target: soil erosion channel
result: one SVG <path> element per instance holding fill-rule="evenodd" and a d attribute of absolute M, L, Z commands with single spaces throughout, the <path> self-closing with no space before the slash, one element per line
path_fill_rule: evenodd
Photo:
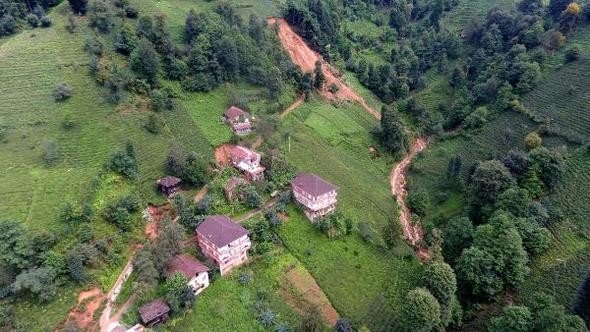
<path fill-rule="evenodd" d="M 322 56 L 310 48 L 300 35 L 299 36 L 283 18 L 268 18 L 268 24 L 278 26 L 278 35 L 282 45 L 292 60 L 296 64 L 305 72 L 313 72 L 316 62 L 320 60 L 326 79 L 326 83 L 320 91 L 321 95 L 328 100 L 343 100 L 357 102 L 378 120 L 381 118 L 381 114 L 370 107 L 364 98 L 357 93 L 341 79 L 337 70 L 324 60 Z M 421 225 L 413 225 L 411 221 L 411 213 L 405 201 L 407 195 L 406 182 L 406 172 L 415 156 L 427 147 L 427 141 L 421 137 L 413 142 L 409 152 L 399 163 L 394 166 L 390 175 L 390 181 L 392 192 L 400 207 L 400 222 L 403 228 L 404 236 L 407 240 L 417 251 L 420 259 L 428 259 L 428 252 L 421 244 L 423 233 Z M 336 93 L 332 93 L 326 88 L 334 84 L 339 88 Z"/>

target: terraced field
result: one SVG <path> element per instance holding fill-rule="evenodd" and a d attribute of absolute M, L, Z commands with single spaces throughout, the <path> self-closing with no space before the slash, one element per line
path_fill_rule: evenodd
<path fill-rule="evenodd" d="M 587 108 L 590 101 L 590 91 L 587 86 L 590 81 L 590 59 L 583 59 L 566 65 L 548 77 L 535 89 L 530 93 L 525 96 L 524 101 L 525 106 L 538 115 L 554 130 L 560 134 L 572 140 L 583 142 L 587 142 L 590 138 L 590 114 Z"/>
<path fill-rule="evenodd" d="M 443 23 L 447 24 L 449 28 L 459 31 L 466 27 L 471 21 L 483 19 L 489 10 L 495 7 L 502 8 L 508 8 L 516 3 L 516 0 L 497 0 L 493 1 L 485 0 L 460 0 L 459 4 L 449 12 L 449 14 L 443 19 Z"/>
<path fill-rule="evenodd" d="M 554 244 L 549 252 L 535 260 L 532 269 L 532 275 L 522 287 L 521 294 L 525 299 L 535 291 L 542 290 L 554 295 L 558 301 L 567 307 L 571 305 L 576 290 L 588 271 L 588 262 L 590 258 L 590 246 L 588 242 L 590 238 L 590 231 L 588 201 L 590 197 L 590 188 L 587 184 L 590 179 L 590 155 L 586 148 L 577 151 L 568 159 L 566 172 L 555 192 L 547 200 L 562 210 L 565 219 L 559 224 L 551 225 L 550 229 L 554 236 Z"/>

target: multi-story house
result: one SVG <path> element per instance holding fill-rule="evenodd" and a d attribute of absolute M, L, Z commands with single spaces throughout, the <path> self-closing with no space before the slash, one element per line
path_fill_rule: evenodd
<path fill-rule="evenodd" d="M 197 259 L 184 255 L 176 255 L 169 263 L 167 272 L 168 276 L 171 276 L 178 272 L 182 273 L 188 280 L 188 285 L 196 296 L 209 286 L 209 279 L 208 274 L 209 268 Z"/>
<path fill-rule="evenodd" d="M 197 240 L 203 254 L 208 258 L 214 261 L 218 264 L 221 275 L 225 275 L 235 267 L 244 263 L 248 260 L 247 252 L 251 247 L 251 242 L 248 236 L 248 231 L 240 225 L 233 222 L 227 217 L 222 215 L 215 215 L 207 218 L 196 228 Z"/>
<path fill-rule="evenodd" d="M 252 131 L 251 117 L 249 113 L 235 106 L 232 106 L 224 112 L 224 119 L 230 126 L 235 134 L 240 135 L 246 135 Z"/>
<path fill-rule="evenodd" d="M 231 161 L 233 166 L 239 170 L 245 175 L 248 180 L 255 181 L 262 180 L 264 176 L 265 167 L 260 165 L 261 155 L 253 151 L 241 146 L 234 146 L 231 150 Z"/>
<path fill-rule="evenodd" d="M 293 180 L 291 182 L 292 189 L 294 197 L 299 204 L 303 207 L 304 212 L 310 221 L 314 222 L 318 219 L 328 215 L 334 212 L 336 208 L 337 198 L 337 187 L 314 174 L 305 173 L 298 176 Z"/>

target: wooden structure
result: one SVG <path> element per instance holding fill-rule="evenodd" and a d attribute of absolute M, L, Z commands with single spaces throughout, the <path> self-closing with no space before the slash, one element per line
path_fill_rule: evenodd
<path fill-rule="evenodd" d="M 174 195 L 179 191 L 180 191 L 181 187 L 182 180 L 176 177 L 172 176 L 167 176 L 157 181 L 158 190 L 168 197 L 172 197 Z"/>
<path fill-rule="evenodd" d="M 167 303 L 162 299 L 158 299 L 142 306 L 138 309 L 140 316 L 141 320 L 145 326 L 150 327 L 166 322 L 169 319 L 170 309 Z"/>

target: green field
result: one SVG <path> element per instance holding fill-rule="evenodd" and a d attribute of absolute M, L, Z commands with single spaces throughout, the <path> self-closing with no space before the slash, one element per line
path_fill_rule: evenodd
<path fill-rule="evenodd" d="M 496 0 L 492 1 L 488 0 L 460 0 L 458 5 L 447 14 L 442 21 L 449 29 L 459 31 L 467 27 L 471 21 L 479 21 L 487 15 L 488 11 L 495 7 L 502 8 L 509 8 L 517 2 L 516 0 Z"/>

